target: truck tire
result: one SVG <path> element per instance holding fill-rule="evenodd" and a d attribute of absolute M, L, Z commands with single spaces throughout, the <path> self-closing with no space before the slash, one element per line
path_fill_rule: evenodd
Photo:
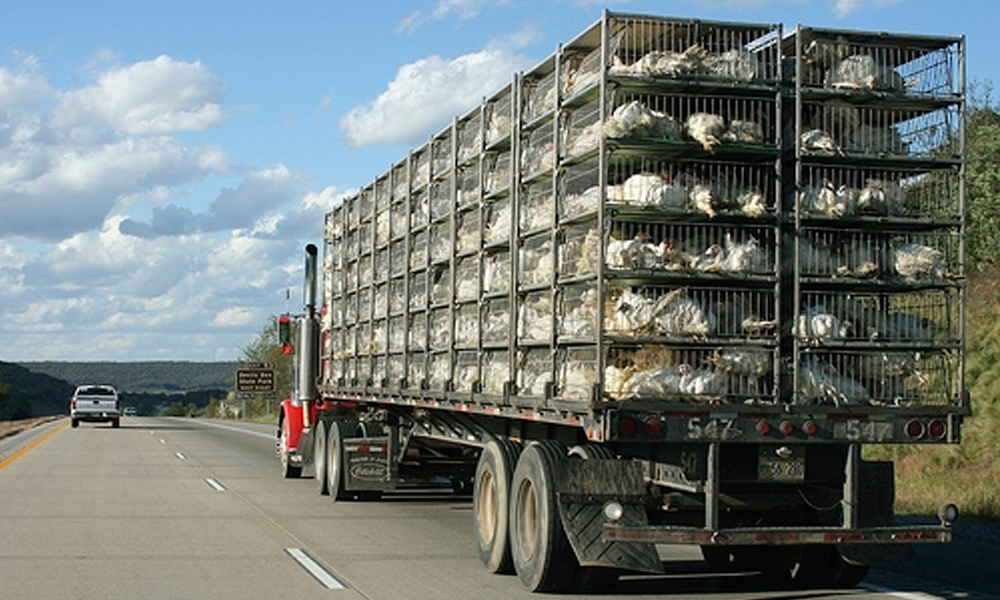
<path fill-rule="evenodd" d="M 345 490 L 344 462 L 344 439 L 356 436 L 357 423 L 353 421 L 343 421 L 335 420 L 330 422 L 326 443 L 326 462 L 328 494 L 333 501 L 343 501 L 352 499 L 352 495 Z"/>
<path fill-rule="evenodd" d="M 564 592 L 572 589 L 580 573 L 579 566 L 560 519 L 555 487 L 559 463 L 566 458 L 566 447 L 553 439 L 530 443 L 521 454 L 514 472 L 511 488 L 510 519 L 511 551 L 515 570 L 524 587 L 534 592 Z"/>
<path fill-rule="evenodd" d="M 327 452 L 328 427 L 326 421 L 318 421 L 315 425 L 315 429 L 313 435 L 313 459 L 315 478 L 315 486 L 320 495 L 328 495 Z"/>
<path fill-rule="evenodd" d="M 478 461 L 473 486 L 473 511 L 475 522 L 474 530 L 480 559 L 489 572 L 501 574 L 510 574 L 514 573 L 510 547 L 509 524 L 508 517 L 511 482 L 520 449 L 516 443 L 504 438 L 498 438 L 488 442 L 483 449 Z"/>
<path fill-rule="evenodd" d="M 112 422 L 112 427 L 115 428 L 119 428 L 120 426 L 120 420 L 119 418 L 115 418 Z"/>
<path fill-rule="evenodd" d="M 71 419 L 71 427 L 74 428 L 78 428 L 79 426 L 79 421 L 76 419 Z"/>
<path fill-rule="evenodd" d="M 280 438 L 278 444 L 279 459 L 281 467 L 282 477 L 286 479 L 300 478 L 302 468 L 291 464 L 290 456 L 287 449 L 289 432 L 286 419 L 282 419 L 280 433 Z"/>

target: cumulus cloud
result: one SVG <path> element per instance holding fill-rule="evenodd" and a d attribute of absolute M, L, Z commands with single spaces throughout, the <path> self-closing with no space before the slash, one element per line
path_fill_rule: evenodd
<path fill-rule="evenodd" d="M 222 102 L 225 91 L 224 85 L 199 62 L 184 62 L 162 55 L 157 58 L 110 70 L 100 75 L 95 85 L 65 93 L 51 116 L 54 128 L 65 130 L 93 127 L 95 123 L 105 123 L 115 131 L 128 134 L 157 134 L 200 130 L 220 124 L 223 120 Z"/>
<path fill-rule="evenodd" d="M 197 212 L 188 207 L 175 204 L 169 204 L 152 208 L 152 217 L 147 221 L 128 218 L 121 222 L 120 231 L 124 234 L 142 238 L 183 235 L 199 232 L 211 232 L 252 227 L 267 212 L 293 201 L 298 194 L 295 175 L 284 165 L 278 165 L 272 168 L 264 169 L 249 173 L 236 188 L 224 187 L 205 211 Z"/>
<path fill-rule="evenodd" d="M 414 144 L 447 124 L 454 116 L 467 112 L 511 81 L 514 73 L 530 66 L 533 61 L 517 53 L 518 48 L 534 38 L 532 30 L 528 29 L 511 38 L 507 44 L 491 44 L 481 51 L 449 59 L 438 56 L 427 57 L 401 67 L 385 91 L 369 104 L 352 108 L 340 121 L 340 130 L 349 144 L 356 147 L 378 144 Z"/>
<path fill-rule="evenodd" d="M 58 241 L 76 233 L 98 229 L 119 201 L 148 193 L 155 188 L 168 188 L 196 181 L 211 173 L 223 173 L 229 168 L 226 154 L 216 146 L 188 146 L 170 134 L 204 129 L 222 123 L 224 85 L 198 62 L 182 62 L 162 55 L 156 59 L 116 68 L 97 74 L 92 85 L 65 91 L 56 90 L 40 75 L 37 60 L 29 56 L 13 66 L 0 68 L 0 214 L 0 236 L 13 235 L 33 240 Z"/>

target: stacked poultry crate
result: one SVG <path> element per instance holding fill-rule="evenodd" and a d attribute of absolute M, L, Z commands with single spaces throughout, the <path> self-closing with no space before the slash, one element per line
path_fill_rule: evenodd
<path fill-rule="evenodd" d="M 801 29 L 784 38 L 779 25 L 721 23 L 605 12 L 601 20 L 438 134 L 329 214 L 326 235 L 324 385 L 344 391 L 574 412 L 600 405 L 662 408 L 670 404 L 952 406 L 961 387 L 962 215 L 962 40 Z"/>
<path fill-rule="evenodd" d="M 552 239 L 558 251 L 553 296 L 555 337 L 527 347 L 523 330 L 517 332 L 521 355 L 551 352 L 555 359 L 553 398 L 557 404 L 599 401 L 642 403 L 774 403 L 777 397 L 779 233 L 778 211 L 780 160 L 780 28 L 775 25 L 738 24 L 607 14 L 603 20 L 562 48 L 558 56 L 558 113 L 555 118 L 558 166 L 554 179 L 555 217 Z M 539 379 L 522 368 L 520 382 Z M 522 249 L 530 248 L 529 239 L 522 239 Z"/>
<path fill-rule="evenodd" d="M 794 134 L 787 143 L 794 156 L 795 188 L 786 198 L 795 241 L 786 257 L 795 283 L 792 322 L 794 400 L 798 403 L 836 406 L 955 407 L 962 386 L 963 224 L 963 141 L 964 40 L 800 28 L 783 43 L 794 79 L 794 100 L 787 103 Z M 941 439 L 947 434 L 940 422 L 933 432 L 914 422 L 910 437 Z"/>

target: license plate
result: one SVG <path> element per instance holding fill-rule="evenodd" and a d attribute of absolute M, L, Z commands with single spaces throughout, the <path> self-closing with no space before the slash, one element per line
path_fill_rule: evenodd
<path fill-rule="evenodd" d="M 758 458 L 758 479 L 762 481 L 785 482 L 803 482 L 805 477 L 805 457 L 806 453 L 804 448 L 792 446 L 775 447 L 771 446 L 761 446 Z"/>

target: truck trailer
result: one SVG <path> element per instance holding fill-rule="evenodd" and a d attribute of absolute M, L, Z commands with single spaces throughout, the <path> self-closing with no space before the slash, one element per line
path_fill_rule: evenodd
<path fill-rule="evenodd" d="M 970 403 L 964 386 L 965 38 L 695 20 L 605 11 L 600 20 L 450 125 L 327 214 L 323 245 L 306 247 L 304 311 L 297 319 L 295 392 L 281 406 L 277 448 L 285 478 L 312 472 L 318 492 L 339 501 L 373 499 L 405 485 L 444 484 L 472 497 L 475 535 L 483 565 L 493 573 L 515 573 L 530 591 L 611 587 L 623 572 L 662 573 L 657 544 L 698 545 L 707 563 L 720 570 L 751 569 L 796 587 L 851 586 L 864 579 L 870 565 L 907 559 L 916 543 L 948 543 L 958 509 L 946 504 L 933 524 L 900 527 L 894 520 L 894 464 L 868 458 L 864 447 L 891 444 L 956 444 Z"/>

